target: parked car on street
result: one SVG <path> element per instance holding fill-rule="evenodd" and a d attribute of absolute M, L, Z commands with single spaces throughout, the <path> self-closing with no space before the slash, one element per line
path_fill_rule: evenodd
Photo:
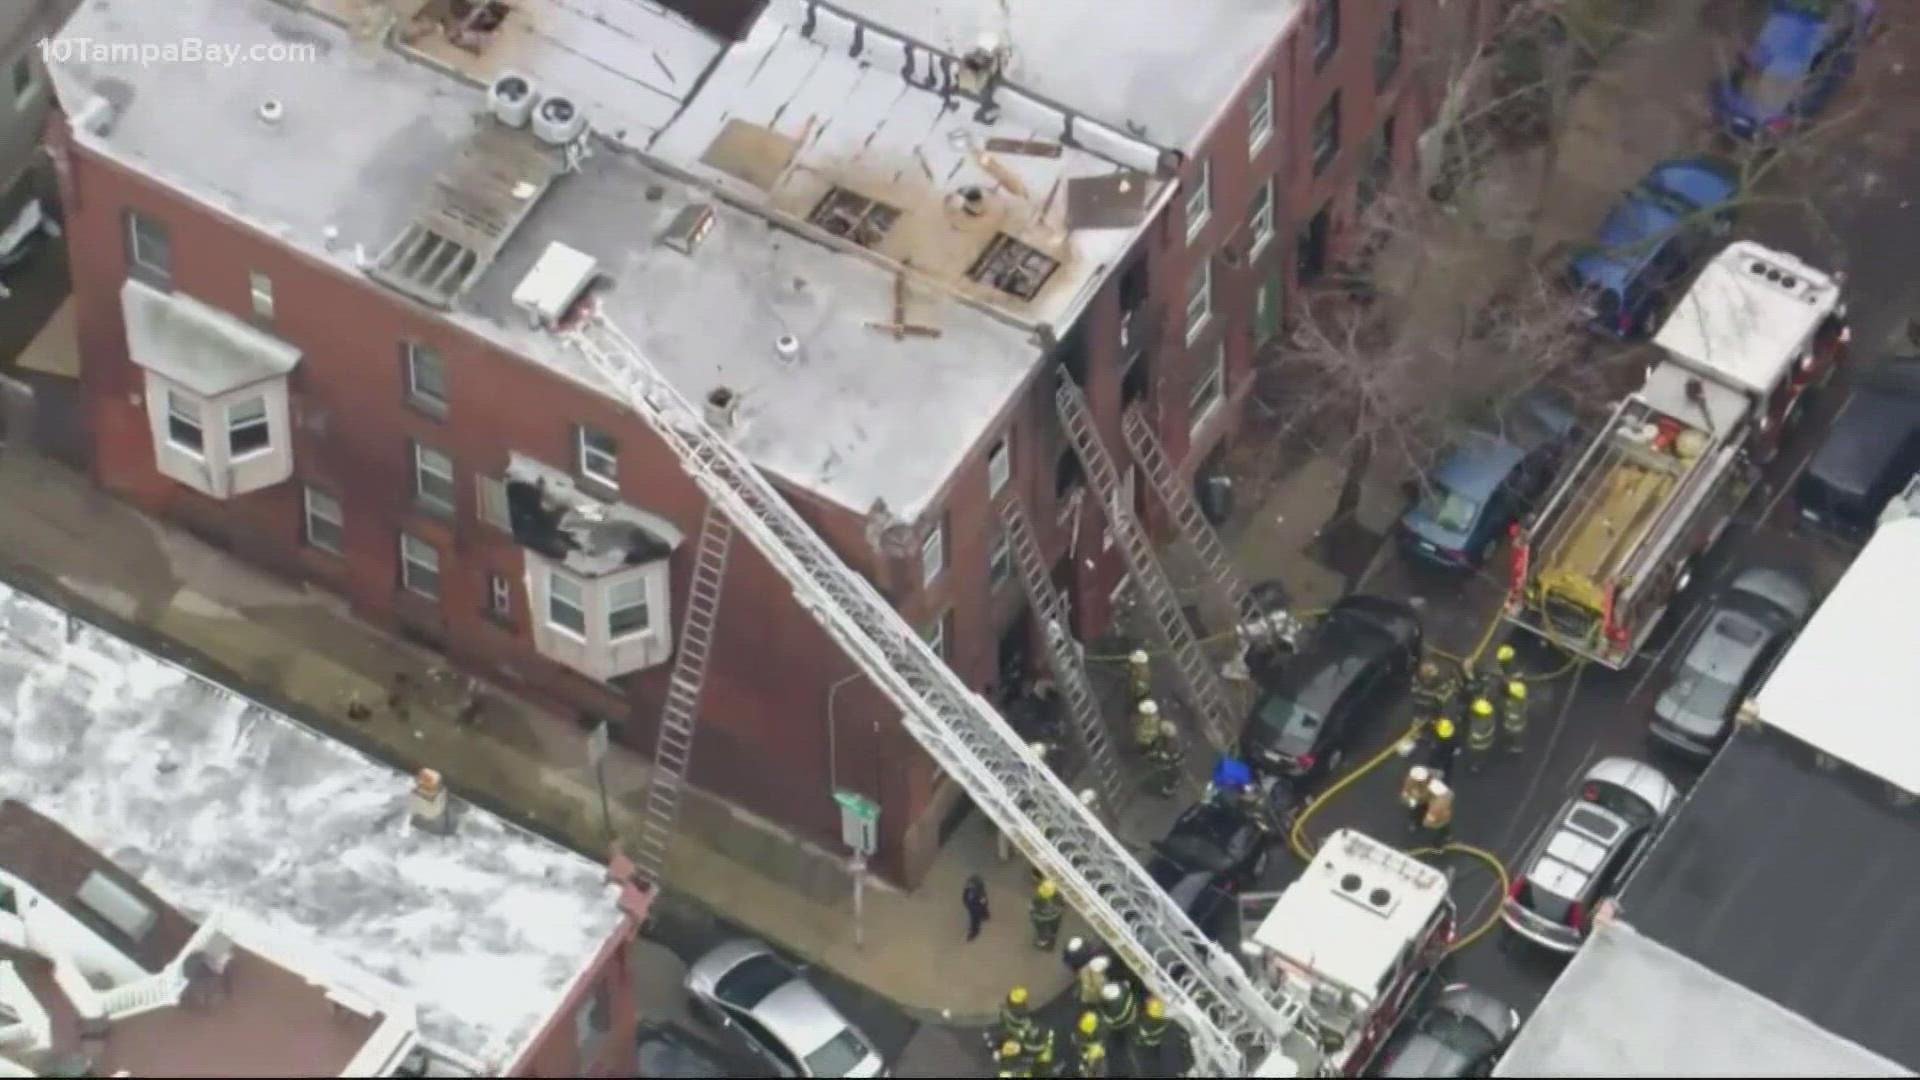
<path fill-rule="evenodd" d="M 1606 214 L 1592 243 L 1573 257 L 1567 270 L 1569 285 L 1582 300 L 1592 327 L 1600 333 L 1622 340 L 1644 337 L 1653 328 L 1699 256 L 1707 237 L 1724 234 L 1732 221 L 1732 209 L 1728 204 L 1738 189 L 1738 173 L 1728 164 L 1706 156 L 1666 160 L 1659 163 Z"/>
<path fill-rule="evenodd" d="M 1513 877 L 1500 915 L 1504 924 L 1517 935 L 1552 951 L 1569 954 L 1576 952 L 1590 930 L 1592 913 L 1601 901 L 1621 891 L 1678 802 L 1679 792 L 1669 779 L 1652 766 L 1625 757 L 1609 757 L 1590 768 L 1573 797 L 1560 810 Z"/>
<path fill-rule="evenodd" d="M 1521 1025 L 1517 1011 L 1487 994 L 1460 983 L 1444 987 L 1421 1013 L 1395 1031 L 1367 1071 L 1367 1075 L 1388 1078 L 1459 1078 L 1488 1076 Z"/>
<path fill-rule="evenodd" d="M 638 1075 L 643 1077 L 670 1080 L 699 1080 L 749 1075 L 723 1051 L 676 1025 L 656 1022 L 642 1022 L 636 1033 Z"/>
<path fill-rule="evenodd" d="M 1920 468 L 1920 356 L 1892 356 L 1861 365 L 1852 380 L 1852 392 L 1801 473 L 1793 493 L 1803 521 L 1852 541 L 1864 541 L 1875 527 L 1882 512 Z"/>
<path fill-rule="evenodd" d="M 1729 135 L 1740 140 L 1774 140 L 1785 136 L 1818 114 L 1853 69 L 1873 24 L 1876 0 L 1773 0 L 1751 46 L 1739 55 L 1731 71 L 1712 87 L 1712 107 L 1719 125 Z"/>
<path fill-rule="evenodd" d="M 794 967 L 762 942 L 738 938 L 716 947 L 690 965 L 684 983 L 700 1015 L 738 1037 L 772 1074 L 787 1077 L 877 1077 L 886 1075 L 884 1063 L 868 1038 L 854 1026 Z"/>
<path fill-rule="evenodd" d="M 1576 433 L 1576 419 L 1569 402 L 1560 396 L 1539 388 L 1518 398 L 1490 430 L 1474 431 L 1449 450 L 1419 485 L 1419 497 L 1400 520 L 1401 547 L 1412 558 L 1451 569 L 1481 566 L 1490 548 L 1511 523 L 1523 516 L 1550 483 Z"/>
<path fill-rule="evenodd" d="M 1311 631 L 1307 642 L 1263 688 L 1242 735 L 1242 757 L 1257 770 L 1275 773 L 1304 785 L 1337 771 L 1359 725 L 1405 687 L 1421 647 L 1422 631 L 1416 611 L 1400 600 L 1372 596 L 1350 596 L 1339 601 Z"/>
<path fill-rule="evenodd" d="M 1215 934 L 1219 922 L 1240 891 L 1256 884 L 1265 870 L 1270 854 L 1270 837 L 1240 805 L 1225 797 L 1204 800 L 1191 806 L 1177 818 L 1166 837 L 1153 845 L 1145 866 L 1150 875 L 1205 933 Z"/>
<path fill-rule="evenodd" d="M 1752 567 L 1741 572 L 1713 602 L 1675 669 L 1672 680 L 1656 701 L 1650 733 L 1669 749 L 1699 760 L 1711 757 L 1730 733 L 1734 715 L 1741 703 L 1754 693 L 1811 613 L 1815 602 L 1812 587 L 1796 576 L 1769 567 Z"/>

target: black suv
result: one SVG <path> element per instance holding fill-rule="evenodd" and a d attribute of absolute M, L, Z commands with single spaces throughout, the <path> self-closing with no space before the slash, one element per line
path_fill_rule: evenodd
<path fill-rule="evenodd" d="M 1269 838 L 1244 808 L 1226 797 L 1196 803 L 1181 814 L 1165 838 L 1154 845 L 1145 863 L 1148 873 L 1189 916 L 1202 931 L 1217 937 L 1223 912 L 1236 893 L 1259 882 L 1269 858 Z"/>
<path fill-rule="evenodd" d="M 1265 684 L 1242 733 L 1241 756 L 1255 768 L 1307 783 L 1336 771 L 1355 731 L 1370 712 L 1391 701 L 1404 688 L 1421 649 L 1422 629 L 1415 610 L 1401 601 L 1371 596 L 1350 596 L 1337 603 L 1314 629 L 1305 647 Z"/>

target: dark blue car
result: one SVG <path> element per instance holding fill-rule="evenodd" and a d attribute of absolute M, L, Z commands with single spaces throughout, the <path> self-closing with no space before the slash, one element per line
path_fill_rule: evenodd
<path fill-rule="evenodd" d="M 1733 211 L 1730 203 L 1739 186 L 1738 175 L 1731 165 L 1705 156 L 1659 162 L 1606 216 L 1593 243 L 1572 258 L 1568 270 L 1569 284 L 1582 298 L 1593 329 L 1622 341 L 1647 335 L 1698 255 L 1703 236 L 1723 234 L 1730 225 Z"/>
<path fill-rule="evenodd" d="M 1852 69 L 1872 23 L 1876 0 L 1774 0 L 1752 46 L 1738 58 L 1732 71 L 1712 88 L 1712 105 L 1720 126 L 1732 137 L 1744 140 L 1780 138 L 1819 112 Z"/>
<path fill-rule="evenodd" d="M 1447 453 L 1424 480 L 1418 500 L 1400 521 L 1400 538 L 1404 551 L 1416 560 L 1448 568 L 1478 567 L 1497 538 L 1539 498 L 1553 477 L 1576 431 L 1576 419 L 1568 403 L 1551 393 L 1537 390 L 1519 398 L 1498 431 L 1474 432 Z"/>

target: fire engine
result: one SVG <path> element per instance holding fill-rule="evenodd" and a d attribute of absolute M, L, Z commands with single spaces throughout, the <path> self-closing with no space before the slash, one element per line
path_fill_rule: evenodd
<path fill-rule="evenodd" d="M 1359 1076 L 1385 1040 L 1418 1001 L 1455 938 L 1456 914 L 1447 873 L 1354 830 L 1339 830 L 1326 839 L 1301 877 L 1286 888 L 1244 947 L 1257 976 L 1296 999 L 1308 1002 L 1309 1027 L 1321 1054 L 1318 1060 L 1295 1060 L 1303 1075 Z"/>
<path fill-rule="evenodd" d="M 1659 354 L 1638 391 L 1622 401 L 1530 519 L 1514 527 L 1505 620 L 1615 671 L 1631 662 L 1675 597 L 1689 586 L 1700 557 L 1717 540 L 1775 452 L 1810 388 L 1824 384 L 1844 356 L 1848 339 L 1840 280 L 1783 253 L 1747 241 L 1729 245 L 1704 268 L 1653 340 Z"/>

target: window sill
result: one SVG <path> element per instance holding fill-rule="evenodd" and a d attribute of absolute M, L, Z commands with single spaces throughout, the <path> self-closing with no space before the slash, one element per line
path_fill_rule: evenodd
<path fill-rule="evenodd" d="M 1258 138 L 1249 142 L 1248 157 L 1250 161 L 1256 158 L 1273 140 L 1274 129 L 1271 121 Z"/>
<path fill-rule="evenodd" d="M 271 454 L 275 448 L 269 444 L 265 446 L 240 453 L 229 452 L 228 463 L 230 467 L 237 466 L 258 458 L 262 458 Z"/>
<path fill-rule="evenodd" d="M 404 395 L 403 403 L 412 411 L 438 423 L 445 423 L 449 410 L 446 402 L 439 402 L 414 394 Z"/>
<path fill-rule="evenodd" d="M 412 507 L 415 511 L 435 520 L 445 522 L 451 522 L 457 517 L 457 507 L 431 501 L 416 494 L 412 502 Z"/>
<path fill-rule="evenodd" d="M 485 607 L 480 611 L 484 620 L 498 629 L 512 633 L 518 632 L 511 613 L 500 612 L 490 607 Z"/>
<path fill-rule="evenodd" d="M 564 625 L 556 623 L 549 619 L 545 624 L 548 630 L 560 635 L 582 647 L 590 647 L 590 643 L 585 635 L 584 630 L 578 631 Z"/>
<path fill-rule="evenodd" d="M 127 264 L 127 276 L 162 292 L 171 293 L 173 289 L 170 271 L 161 271 L 130 260 Z"/>

